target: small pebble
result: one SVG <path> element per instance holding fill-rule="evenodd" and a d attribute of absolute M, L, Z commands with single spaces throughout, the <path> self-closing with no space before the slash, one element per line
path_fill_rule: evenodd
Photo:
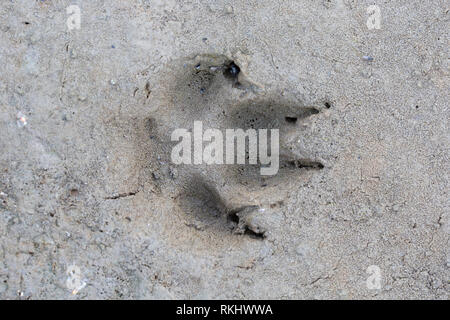
<path fill-rule="evenodd" d="M 38 42 L 39 40 L 40 39 L 38 34 L 36 33 L 34 34 L 30 37 L 30 40 L 31 44 L 34 44 Z"/>
<path fill-rule="evenodd" d="M 232 14 L 234 11 L 233 7 L 229 5 L 227 6 L 226 7 L 226 13 L 228 14 Z"/>
<path fill-rule="evenodd" d="M 226 70 L 225 71 L 225 75 L 230 77 L 233 78 L 237 78 L 239 73 L 240 73 L 240 68 L 233 62 L 231 62 L 228 66 Z"/>
<path fill-rule="evenodd" d="M 15 92 L 20 95 L 23 96 L 25 92 L 24 91 L 23 87 L 21 85 L 17 85 L 15 88 Z"/>
<path fill-rule="evenodd" d="M 73 49 L 71 49 L 70 52 L 70 58 L 75 59 L 77 56 L 77 52 Z"/>
<path fill-rule="evenodd" d="M 152 175 L 155 180 L 159 180 L 161 178 L 159 173 L 157 172 L 153 172 Z"/>
<path fill-rule="evenodd" d="M 176 168 L 172 167 L 170 167 L 169 170 L 169 174 L 172 179 L 176 179 L 178 176 L 178 172 Z"/>
<path fill-rule="evenodd" d="M 20 129 L 21 128 L 27 125 L 27 121 L 25 116 L 20 112 L 19 111 L 16 117 L 17 121 L 17 124 Z"/>

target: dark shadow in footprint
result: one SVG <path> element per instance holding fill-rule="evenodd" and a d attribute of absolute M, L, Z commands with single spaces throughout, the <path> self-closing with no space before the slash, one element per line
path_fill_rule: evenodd
<path fill-rule="evenodd" d="M 235 107 L 233 112 L 231 113 L 229 122 L 230 128 L 255 129 L 280 129 L 280 137 L 282 132 L 292 128 L 298 121 L 320 112 L 319 110 L 314 107 L 294 107 L 291 105 L 277 102 L 263 101 L 252 101 L 239 106 Z"/>
<path fill-rule="evenodd" d="M 230 59 L 222 55 L 205 55 L 194 57 L 196 58 L 186 60 L 178 66 L 178 72 L 180 75 L 174 84 L 172 94 L 173 102 L 181 104 L 195 104 L 199 103 L 198 107 L 206 103 L 226 85 L 230 85 L 239 89 L 243 85 L 239 82 L 240 74 L 240 68 Z"/>
<path fill-rule="evenodd" d="M 287 136 L 298 131 L 298 125 L 305 119 L 320 112 L 316 107 L 294 107 L 289 104 L 285 104 L 277 102 L 263 101 L 255 101 L 242 105 L 236 106 L 231 114 L 227 124 L 228 128 L 240 128 L 244 130 L 253 129 L 279 129 L 279 152 L 280 156 L 278 174 L 271 176 L 265 176 L 261 175 L 260 169 L 262 165 L 259 163 L 252 165 L 248 164 L 249 154 L 248 137 L 246 141 L 246 165 L 228 165 L 228 173 L 231 178 L 238 183 L 252 187 L 272 185 L 276 185 L 301 174 L 301 171 L 310 169 L 319 170 L 324 168 L 323 164 L 313 159 L 304 159 L 296 157 L 292 151 L 292 147 L 287 144 Z"/>
<path fill-rule="evenodd" d="M 229 232 L 232 228 L 228 225 L 227 214 L 227 209 L 220 196 L 215 189 L 200 178 L 194 177 L 184 185 L 183 189 L 176 198 L 177 201 L 180 207 L 186 214 L 189 221 L 200 229 L 208 228 L 223 232 Z"/>
<path fill-rule="evenodd" d="M 176 199 L 180 207 L 186 215 L 188 222 L 187 224 L 194 227 L 199 230 L 203 230 L 208 229 L 217 232 L 240 234 L 249 236 L 255 239 L 265 239 L 265 230 L 262 230 L 257 226 L 248 223 L 248 217 L 256 211 L 259 207 L 254 205 L 244 206 L 237 208 L 228 208 L 215 188 L 197 176 L 184 185 L 183 191 L 176 197 Z"/>

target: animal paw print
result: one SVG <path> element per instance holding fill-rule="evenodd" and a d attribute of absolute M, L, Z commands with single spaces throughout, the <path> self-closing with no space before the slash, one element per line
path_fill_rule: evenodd
<path fill-rule="evenodd" d="M 153 92 L 159 92 L 158 96 L 153 99 L 159 103 L 153 105 L 147 128 L 152 141 L 153 151 L 153 179 L 158 191 L 173 198 L 184 215 L 186 225 L 191 226 L 199 232 L 246 235 L 256 239 L 264 239 L 270 235 L 270 225 L 265 218 L 269 211 L 279 209 L 286 197 L 296 184 L 310 178 L 312 174 L 324 168 L 323 160 L 303 150 L 299 144 L 307 132 L 310 120 L 319 115 L 323 109 L 329 107 L 298 106 L 277 96 L 264 93 L 260 86 L 250 80 L 236 62 L 224 55 L 201 55 L 173 63 L 166 71 L 167 76 Z M 178 128 L 184 128 L 192 133 L 194 121 L 202 121 L 204 129 L 218 129 L 224 133 L 227 128 L 256 129 L 279 129 L 279 169 L 277 175 L 265 176 L 260 173 L 261 164 L 184 164 L 177 165 L 173 164 L 170 157 L 172 149 L 178 142 L 171 141 L 171 133 Z M 248 145 L 245 153 L 248 159 Z"/>

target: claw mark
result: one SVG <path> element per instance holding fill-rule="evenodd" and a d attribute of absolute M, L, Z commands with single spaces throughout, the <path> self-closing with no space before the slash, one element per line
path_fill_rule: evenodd
<path fill-rule="evenodd" d="M 315 161 L 303 159 L 297 159 L 295 160 L 291 160 L 281 161 L 280 166 L 280 168 L 296 169 L 297 167 L 298 169 L 305 168 L 318 169 L 322 169 L 325 167 L 322 163 Z"/>
<path fill-rule="evenodd" d="M 133 191 L 135 192 L 121 193 L 120 193 L 116 195 L 104 198 L 106 200 L 113 200 L 121 198 L 124 198 L 136 195 L 139 191 Z"/>
<path fill-rule="evenodd" d="M 145 86 L 145 88 L 146 98 L 148 99 L 151 93 L 150 84 L 148 81 Z"/>

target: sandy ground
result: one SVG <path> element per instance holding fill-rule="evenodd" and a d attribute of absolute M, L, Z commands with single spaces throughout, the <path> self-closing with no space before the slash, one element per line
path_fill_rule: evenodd
<path fill-rule="evenodd" d="M 231 1 L 122 0 L 118 1 L 2 0 L 0 12 L 0 299 L 198 299 L 203 298 L 272 299 L 449 299 L 449 293 L 449 93 L 449 5 L 448 1 L 265 0 Z M 168 156 L 172 129 L 188 128 L 198 119 L 211 128 L 232 128 L 239 125 L 276 123 L 282 127 L 280 142 L 289 153 L 280 174 L 267 180 L 236 166 L 174 166 Z M 375 3 L 380 9 L 380 28 L 369 29 L 367 8 Z M 223 75 L 232 61 L 241 69 L 236 79 Z M 73 8 L 70 4 L 80 8 L 79 29 Z"/>

